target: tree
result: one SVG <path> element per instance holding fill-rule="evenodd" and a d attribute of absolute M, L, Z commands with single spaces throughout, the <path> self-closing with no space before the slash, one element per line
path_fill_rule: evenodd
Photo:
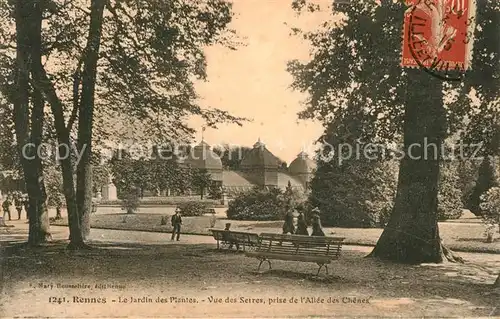
<path fill-rule="evenodd" d="M 79 2 L 59 2 L 46 0 L 39 7 L 45 15 L 44 53 L 47 60 L 56 59 L 65 61 L 62 68 L 57 70 L 48 70 L 40 63 L 31 63 L 29 70 L 35 75 L 33 81 L 44 94 L 51 108 L 58 140 L 62 145 L 70 145 L 73 125 L 78 119 L 77 143 L 83 155 L 77 169 L 77 191 L 74 187 L 73 164 L 68 157 L 61 161 L 65 195 L 68 209 L 71 247 L 82 247 L 86 232 L 84 227 L 80 227 L 82 222 L 88 224 L 89 200 L 91 173 L 89 161 L 92 148 L 92 127 L 95 101 L 100 101 L 98 107 L 105 108 L 107 115 L 128 114 L 147 123 L 155 123 L 146 127 L 155 131 L 158 136 L 180 137 L 193 132 L 183 121 L 189 115 L 200 115 L 212 128 L 220 121 L 238 122 L 242 119 L 231 116 L 226 112 L 214 108 L 203 109 L 195 103 L 197 97 L 193 85 L 193 77 L 206 78 L 206 62 L 202 47 L 216 43 L 232 46 L 231 33 L 224 31 L 231 20 L 231 5 L 224 0 L 190 3 L 176 0 L 167 2 L 156 0 L 128 1 L 90 1 L 90 12 Z M 86 39 L 79 36 L 87 33 Z M 1 55 L 8 58 L 9 54 Z"/>
<path fill-rule="evenodd" d="M 353 104 L 350 111 L 336 118 L 332 123 L 327 126 L 323 135 L 320 139 L 324 147 L 317 152 L 317 169 L 312 181 L 309 201 L 313 207 L 318 207 L 322 212 L 322 221 L 324 225 L 342 227 L 375 227 L 383 225 L 387 220 L 387 212 L 392 206 L 396 188 L 396 179 L 397 161 L 384 161 L 382 149 L 367 150 L 366 154 L 373 159 L 364 158 L 365 149 L 369 145 L 365 140 L 374 140 L 374 137 L 367 134 L 367 128 L 371 126 L 357 105 Z M 356 153 L 356 146 L 359 150 L 360 155 Z"/>
<path fill-rule="evenodd" d="M 97 69 L 102 33 L 104 8 L 107 1 L 101 0 L 91 0 L 90 11 L 90 21 L 88 31 L 87 44 L 81 57 L 79 64 L 83 64 L 82 69 L 75 70 L 75 77 L 74 88 L 79 88 L 78 80 L 81 76 L 81 91 L 74 89 L 74 102 L 78 104 L 78 148 L 81 152 L 81 158 L 77 168 L 77 177 L 76 196 L 78 212 L 80 219 L 82 237 L 85 241 L 90 231 L 90 216 L 92 209 L 92 165 L 91 161 L 92 153 L 92 144 L 93 122 L 96 84 L 97 80 Z"/>
<path fill-rule="evenodd" d="M 488 237 L 488 242 L 493 242 L 493 233 L 495 228 L 495 224 L 498 228 L 500 233 L 500 187 L 491 187 L 485 194 L 481 196 L 481 206 L 483 222 L 485 223 L 487 228 L 486 232 Z"/>
<path fill-rule="evenodd" d="M 478 175 L 475 187 L 474 187 L 469 200 L 470 205 L 470 209 L 475 215 L 482 216 L 481 201 L 481 196 L 487 193 L 489 189 L 493 188 L 498 186 L 498 178 L 496 173 L 496 169 L 494 165 L 494 159 L 489 156 L 485 156 L 479 168 Z"/>
<path fill-rule="evenodd" d="M 226 144 L 221 147 L 214 147 L 213 151 L 220 157 L 222 164 L 224 169 L 237 170 L 239 169 L 242 160 L 248 152 L 252 150 L 252 148 L 248 147 L 239 146 L 233 147 L 230 145 Z"/>
<path fill-rule="evenodd" d="M 37 151 L 42 141 L 44 117 L 44 100 L 40 88 L 29 84 L 31 80 L 35 81 L 39 74 L 34 71 L 30 80 L 29 65 L 41 63 L 42 57 L 41 33 L 42 21 L 42 7 L 35 1 L 15 1 L 12 17 L 14 17 L 16 29 L 16 57 L 14 70 L 15 78 L 13 86 L 8 88 L 8 81 L 3 83 L 2 91 L 14 105 L 14 118 L 16 137 L 16 142 L 24 175 L 24 180 L 29 198 L 29 231 L 28 244 L 37 245 L 50 239 L 48 214 L 46 204 L 46 194 L 44 185 L 41 159 Z"/>
<path fill-rule="evenodd" d="M 461 199 L 463 207 L 470 210 L 471 206 L 470 200 L 477 178 L 479 165 L 481 164 L 475 159 L 464 159 L 459 162 L 457 168 L 458 186 L 461 192 Z"/>
<path fill-rule="evenodd" d="M 211 186 L 212 182 L 211 176 L 207 171 L 206 169 L 198 169 L 194 168 L 191 172 L 191 183 L 194 188 L 199 190 L 200 192 L 201 199 L 203 199 L 206 190 Z"/>
<path fill-rule="evenodd" d="M 245 157 L 252 149 L 251 147 L 239 146 L 233 146 L 226 144 L 221 147 L 215 147 L 213 151 L 220 157 L 222 164 L 224 169 L 239 170 L 241 162 Z M 279 158 L 278 157 L 278 162 L 281 169 L 286 169 L 287 165 L 285 161 Z"/>
<path fill-rule="evenodd" d="M 438 220 L 457 219 L 462 215 L 463 208 L 461 191 L 459 187 L 459 178 L 457 172 L 457 163 L 454 161 L 443 161 L 441 164 L 438 185 Z"/>
<path fill-rule="evenodd" d="M 321 121 L 326 128 L 333 120 L 354 109 L 348 105 L 354 105 L 363 111 L 363 116 L 370 125 L 363 124 L 364 135 L 394 142 L 403 141 L 403 149 L 399 172 L 396 198 L 389 222 L 370 256 L 402 262 L 414 263 L 427 262 L 440 262 L 444 259 L 457 260 L 441 243 L 437 222 L 438 212 L 438 186 L 441 157 L 441 146 L 445 138 L 460 127 L 466 113 L 471 111 L 470 107 L 464 109 L 463 100 L 465 93 L 461 91 L 458 98 L 452 97 L 459 89 L 458 85 L 445 85 L 438 79 L 418 69 L 402 69 L 399 65 L 400 58 L 401 36 L 405 7 L 403 2 L 381 1 L 351 1 L 349 5 L 333 4 L 333 13 L 339 22 L 324 22 L 321 30 L 303 34 L 313 45 L 312 59 L 306 63 L 295 61 L 288 66 L 295 79 L 293 87 L 309 94 L 306 109 L 299 114 L 303 118 L 314 118 Z M 481 33 L 476 39 L 491 50 L 497 50 L 499 46 L 492 46 Z M 299 9 L 303 8 L 307 1 L 294 1 L 294 6 Z M 472 69 L 480 70 L 485 67 L 473 61 Z M 492 5 L 495 1 L 483 1 L 480 6 Z M 490 7 L 488 15 L 493 14 Z"/>
<path fill-rule="evenodd" d="M 463 134 L 464 140 L 469 144 L 481 145 L 481 151 L 476 155 L 484 157 L 480 166 L 477 181 L 468 199 L 468 208 L 476 215 L 480 215 L 480 197 L 490 186 L 493 171 L 488 168 L 492 163 L 489 157 L 499 155 L 500 139 L 500 101 L 498 97 L 500 93 L 500 66 L 498 62 L 500 58 L 500 40 L 497 36 L 500 22 L 500 4 L 496 0 L 478 1 L 476 13 L 476 22 L 478 26 L 475 31 L 475 39 L 473 50 L 473 66 L 466 76 L 463 91 L 469 93 L 463 103 L 468 106 L 463 109 L 469 110 L 471 105 L 476 106 L 474 112 L 470 112 L 470 119 Z"/>

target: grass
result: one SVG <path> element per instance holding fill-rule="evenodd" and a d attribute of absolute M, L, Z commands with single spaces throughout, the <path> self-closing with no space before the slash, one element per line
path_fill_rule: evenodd
<path fill-rule="evenodd" d="M 500 253 L 500 239 L 496 239 L 493 243 L 485 243 L 484 228 L 481 224 L 450 223 L 446 222 L 439 225 L 440 234 L 445 244 L 453 250 L 467 252 Z M 114 214 L 94 214 L 91 219 L 91 227 L 105 229 L 130 230 L 156 232 L 171 232 L 170 219 L 168 215 L 142 213 L 134 214 Z M 345 244 L 374 246 L 382 233 L 382 229 L 368 228 L 345 228 L 328 227 L 324 229 L 326 236 L 336 236 L 345 237 Z M 277 233 L 281 232 L 282 221 L 261 222 L 228 220 L 223 218 L 218 218 L 214 228 L 224 228 L 225 223 L 230 222 L 232 230 L 246 231 L 257 233 L 268 232 Z M 182 233 L 191 234 L 210 235 L 210 216 L 202 216 L 198 217 L 183 217 Z M 52 223 L 56 225 L 67 225 L 67 220 L 63 219 Z M 162 216 L 166 216 L 167 225 L 161 225 Z"/>

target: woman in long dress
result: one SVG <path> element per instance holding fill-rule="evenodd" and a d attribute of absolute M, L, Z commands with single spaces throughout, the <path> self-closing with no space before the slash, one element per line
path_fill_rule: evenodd
<path fill-rule="evenodd" d="M 309 235 L 307 227 L 307 224 L 303 213 L 301 212 L 300 211 L 297 221 L 297 226 L 295 234 L 300 235 L 304 235 L 308 236 Z"/>
<path fill-rule="evenodd" d="M 289 207 L 285 216 L 285 220 L 283 226 L 283 234 L 286 234 L 291 233 L 289 234 L 294 234 L 295 229 L 293 219 L 293 210 Z"/>
<path fill-rule="evenodd" d="M 319 214 L 320 212 L 318 208 L 314 208 L 312 212 L 313 212 L 312 223 L 312 232 L 311 236 L 325 236 L 325 235 L 322 229 L 320 218 Z"/>

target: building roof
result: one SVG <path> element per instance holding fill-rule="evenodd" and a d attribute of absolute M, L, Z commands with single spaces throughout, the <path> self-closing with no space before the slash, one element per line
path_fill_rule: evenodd
<path fill-rule="evenodd" d="M 252 187 L 255 185 L 246 179 L 243 175 L 236 171 L 226 170 L 224 170 L 223 173 L 222 177 L 223 185 L 226 187 Z"/>
<path fill-rule="evenodd" d="M 254 144 L 253 149 L 248 152 L 243 159 L 240 165 L 243 168 L 257 168 L 255 167 L 264 168 L 279 168 L 279 162 L 278 158 L 271 153 L 265 146 L 265 144 L 261 142 L 260 137 L 259 140 Z"/>
<path fill-rule="evenodd" d="M 255 185 L 245 178 L 243 175 L 236 171 L 224 170 L 222 174 L 222 183 L 224 187 L 226 194 L 233 196 L 239 193 L 248 191 L 252 189 Z"/>
<path fill-rule="evenodd" d="M 185 160 L 185 162 L 197 168 L 202 168 L 210 170 L 222 170 L 222 163 L 220 157 L 211 149 L 210 145 L 205 142 L 206 141 L 201 141 L 200 144 L 196 145 L 189 153 Z"/>
<path fill-rule="evenodd" d="M 295 174 L 301 174 L 310 173 L 316 168 L 316 164 L 313 160 L 309 158 L 308 154 L 304 152 L 299 153 L 296 158 L 290 163 L 289 168 L 290 173 Z"/>

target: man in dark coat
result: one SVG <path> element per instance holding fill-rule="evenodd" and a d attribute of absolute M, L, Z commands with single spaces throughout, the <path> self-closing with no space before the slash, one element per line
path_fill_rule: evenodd
<path fill-rule="evenodd" d="M 173 229 L 172 232 L 171 240 L 173 241 L 176 234 L 177 234 L 177 241 L 179 241 L 180 237 L 180 232 L 182 223 L 182 219 L 180 213 L 180 209 L 181 208 L 177 207 L 174 215 L 172 216 L 171 221 Z"/>
<path fill-rule="evenodd" d="M 23 206 L 23 202 L 22 195 L 21 193 L 16 193 L 14 199 L 15 207 L 18 213 L 18 220 L 22 219 L 21 218 L 21 214 Z"/>
<path fill-rule="evenodd" d="M 2 208 L 4 212 L 4 219 L 5 221 L 5 216 L 8 215 L 8 219 L 10 222 L 11 218 L 11 214 L 10 212 L 11 200 L 10 195 L 9 193 L 6 197 L 5 201 L 2 204 Z"/>

